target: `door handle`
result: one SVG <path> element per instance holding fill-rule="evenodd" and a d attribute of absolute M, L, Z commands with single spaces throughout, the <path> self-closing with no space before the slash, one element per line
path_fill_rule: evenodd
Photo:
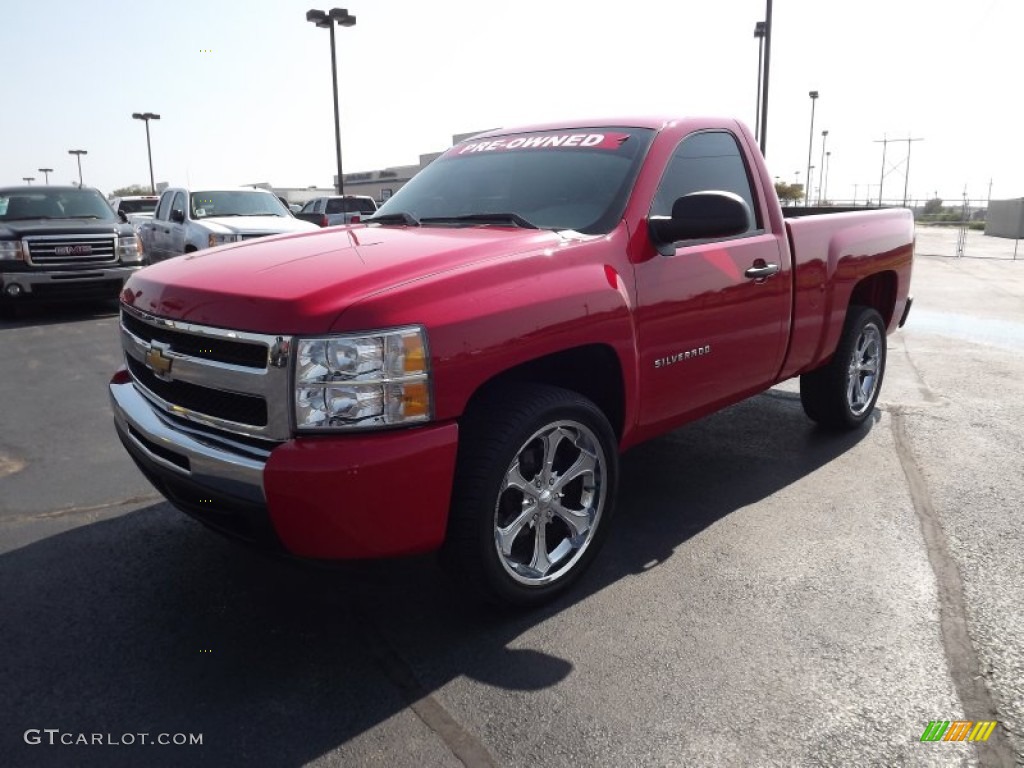
<path fill-rule="evenodd" d="M 772 263 L 752 266 L 747 269 L 744 274 L 747 278 L 762 280 L 776 274 L 780 271 L 780 265 Z"/>

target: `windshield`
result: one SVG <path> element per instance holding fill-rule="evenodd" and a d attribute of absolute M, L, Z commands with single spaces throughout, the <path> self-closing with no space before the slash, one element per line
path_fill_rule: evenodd
<path fill-rule="evenodd" d="M 608 233 L 621 218 L 631 188 L 654 132 L 648 129 L 610 127 L 511 134 L 491 139 L 471 140 L 455 146 L 413 178 L 379 209 L 377 216 L 405 213 L 433 225 L 446 223 L 430 219 L 450 219 L 485 214 L 513 214 L 537 227 L 594 234 Z M 479 225 L 482 221 L 473 219 L 447 224 Z"/>
<path fill-rule="evenodd" d="M 290 216 L 290 213 L 272 193 L 260 191 L 233 190 L 229 191 L 198 191 L 191 194 L 192 219 L 228 216 Z"/>
<path fill-rule="evenodd" d="M 377 211 L 376 206 L 373 200 L 368 198 L 352 197 L 340 198 L 342 197 L 336 197 L 327 199 L 326 210 L 326 214 L 347 213 L 358 213 L 371 215 Z"/>
<path fill-rule="evenodd" d="M 77 189 L 49 190 L 42 188 L 38 191 L 0 191 L 0 221 L 10 221 L 34 219 L 59 219 L 84 218 L 111 221 L 118 220 L 109 204 L 97 191 L 90 189 Z"/>
<path fill-rule="evenodd" d="M 150 213 L 154 212 L 159 198 L 151 198 L 153 199 L 135 200 L 123 200 L 119 202 L 118 210 L 126 214 Z"/>

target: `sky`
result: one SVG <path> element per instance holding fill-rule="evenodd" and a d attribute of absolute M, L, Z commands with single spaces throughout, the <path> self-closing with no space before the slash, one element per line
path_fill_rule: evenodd
<path fill-rule="evenodd" d="M 155 181 L 200 186 L 268 182 L 277 187 L 331 187 L 335 166 L 329 34 L 304 20 L 313 0 L 176 0 L 170 3 L 111 0 L 52 0 L 46 3 L 0 0 L 0 58 L 5 64 L 0 89 L 0 185 L 14 184 L 52 167 L 51 183 L 76 183 L 79 170 L 68 149 L 84 149 L 83 181 L 104 191 L 149 180 L 144 124 L 131 113 L 156 112 L 162 120 L 150 122 Z M 562 119 L 605 119 L 635 115 L 718 115 L 755 123 L 758 53 L 753 25 L 764 18 L 766 0 L 637 0 L 621 5 L 575 0 L 472 2 L 463 0 L 351 0 L 357 26 L 336 29 L 344 171 L 350 173 L 416 163 L 420 154 L 447 149 L 453 134 Z M 821 166 L 822 130 L 828 130 L 827 197 L 835 201 L 876 197 L 883 170 L 881 138 L 914 139 L 909 165 L 908 198 L 983 199 L 1024 196 L 1020 48 L 1024 0 L 774 0 L 766 159 L 772 176 L 805 183 L 811 134 L 811 90 L 817 90 L 810 163 Z M 888 143 L 884 175 L 885 200 L 903 200 L 908 143 Z"/>

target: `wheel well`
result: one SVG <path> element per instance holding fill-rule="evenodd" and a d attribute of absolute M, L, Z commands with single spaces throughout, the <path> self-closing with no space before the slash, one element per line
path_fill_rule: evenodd
<path fill-rule="evenodd" d="M 897 292 L 897 277 L 894 271 L 885 271 L 866 277 L 855 286 L 850 299 L 850 306 L 859 305 L 873 308 L 879 312 L 883 319 L 886 327 L 890 325 L 894 312 Z"/>
<path fill-rule="evenodd" d="M 605 345 L 588 345 L 562 351 L 520 364 L 499 374 L 486 382 L 475 392 L 467 406 L 467 410 L 486 392 L 496 387 L 518 382 L 543 383 L 574 391 L 591 400 L 604 413 L 617 437 L 621 438 L 624 425 L 624 390 L 622 370 L 618 357 L 612 349 Z"/>
<path fill-rule="evenodd" d="M 186 245 L 183 252 L 187 253 L 194 252 L 198 250 L 197 248 L 191 245 Z"/>

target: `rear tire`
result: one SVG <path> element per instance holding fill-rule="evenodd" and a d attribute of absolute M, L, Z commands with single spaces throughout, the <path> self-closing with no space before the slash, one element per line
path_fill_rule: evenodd
<path fill-rule="evenodd" d="M 835 355 L 828 364 L 801 376 L 800 381 L 801 402 L 808 417 L 827 428 L 838 430 L 851 430 L 861 426 L 871 414 L 879 394 L 884 374 L 886 359 L 886 340 L 884 320 L 874 308 L 854 305 L 850 307 Z"/>
<path fill-rule="evenodd" d="M 460 425 L 460 440 L 448 532 L 441 560 L 463 582 L 477 589 L 488 600 L 520 607 L 540 606 L 568 588 L 588 567 L 605 539 L 614 506 L 618 469 L 617 441 L 606 417 L 591 401 L 571 391 L 545 385 L 524 384 L 493 391 L 472 405 Z"/>

